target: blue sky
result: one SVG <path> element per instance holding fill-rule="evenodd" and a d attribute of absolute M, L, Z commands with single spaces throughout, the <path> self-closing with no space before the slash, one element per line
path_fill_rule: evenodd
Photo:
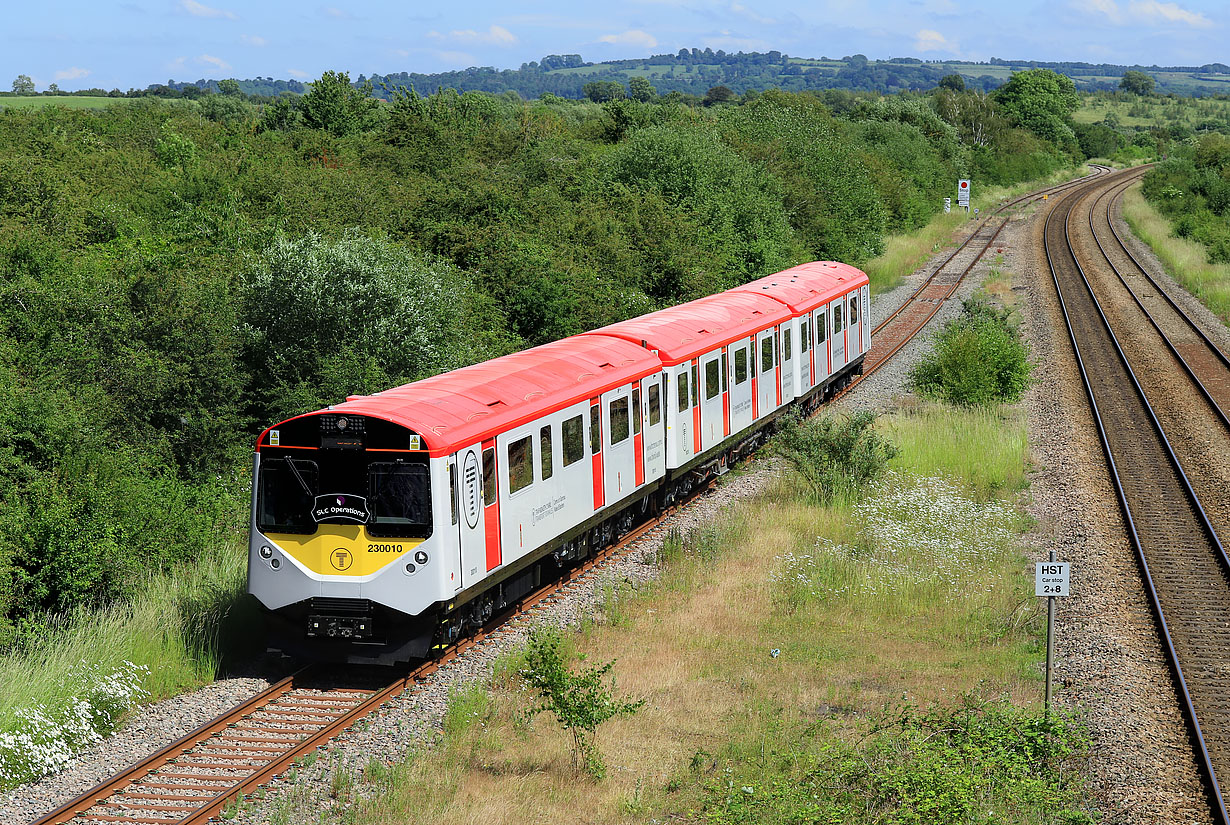
<path fill-rule="evenodd" d="M 309 80 L 332 68 L 352 75 L 402 71 L 433 72 L 477 66 L 513 68 L 547 54 L 577 53 L 592 61 L 709 47 L 728 51 L 777 50 L 803 57 L 839 57 L 860 52 L 875 59 L 899 56 L 985 60 L 991 57 L 1190 66 L 1230 60 L 1226 39 L 1230 7 L 1214 0 L 1023 0 L 1007 3 L 985 0 L 824 0 L 807 3 L 743 0 L 626 0 L 620 3 L 590 3 L 562 0 L 529 3 L 491 2 L 426 3 L 408 0 L 326 4 L 227 0 L 132 0 L 122 3 L 45 1 L 10 5 L 0 35 L 0 82 L 5 89 L 18 74 L 29 74 L 43 90 L 53 81 L 63 89 L 140 87 L 172 79 L 275 77 Z"/>

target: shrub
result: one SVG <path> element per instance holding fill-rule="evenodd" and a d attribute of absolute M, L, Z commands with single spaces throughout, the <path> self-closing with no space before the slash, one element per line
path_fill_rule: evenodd
<path fill-rule="evenodd" d="M 787 460 L 809 485 L 817 499 L 824 503 L 854 494 L 884 474 L 889 460 L 896 455 L 896 448 L 874 430 L 875 415 L 868 411 L 860 411 L 848 416 L 828 416 L 802 421 L 796 412 L 784 416 L 772 447 L 774 453 Z"/>
<path fill-rule="evenodd" d="M 912 388 L 927 397 L 962 406 L 973 406 L 1015 402 L 1020 399 L 1029 383 L 1032 366 L 1028 360 L 1028 349 L 1009 319 L 1009 311 L 997 308 L 984 300 L 972 299 L 964 302 L 961 316 L 947 323 L 934 339 L 934 350 L 918 362 L 911 371 L 909 380 Z"/>
<path fill-rule="evenodd" d="M 593 742 L 598 725 L 617 716 L 633 714 L 645 704 L 644 700 L 627 702 L 619 701 L 613 696 L 614 678 L 606 679 L 614 665 L 614 661 L 590 667 L 576 673 L 571 671 L 561 651 L 561 639 L 558 631 L 538 628 L 531 631 L 525 662 L 521 674 L 528 686 L 537 692 L 539 701 L 526 712 L 531 717 L 543 711 L 551 711 L 563 729 L 571 733 L 573 768 L 578 774 L 583 767 L 595 780 L 605 777 L 605 766 Z"/>

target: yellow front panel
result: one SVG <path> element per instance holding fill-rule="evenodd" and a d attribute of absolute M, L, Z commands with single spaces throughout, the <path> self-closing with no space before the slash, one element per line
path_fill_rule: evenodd
<path fill-rule="evenodd" d="M 420 538 L 373 538 L 368 536 L 365 527 L 361 525 L 321 524 L 313 535 L 267 533 L 280 548 L 313 572 L 320 575 L 367 576 L 400 559 L 424 541 Z"/>

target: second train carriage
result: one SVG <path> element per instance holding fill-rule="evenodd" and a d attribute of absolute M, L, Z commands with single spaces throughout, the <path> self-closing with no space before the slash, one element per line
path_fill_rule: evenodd
<path fill-rule="evenodd" d="M 821 262 L 793 268 L 741 287 L 590 332 L 295 417 L 266 429 L 256 445 L 248 588 L 273 616 L 274 648 L 309 657 L 391 663 L 419 658 L 539 585 L 544 567 L 565 565 L 608 543 L 653 508 L 666 504 L 762 438 L 766 424 L 797 401 L 810 408 L 860 370 L 869 341 L 867 276 L 844 264 Z"/>

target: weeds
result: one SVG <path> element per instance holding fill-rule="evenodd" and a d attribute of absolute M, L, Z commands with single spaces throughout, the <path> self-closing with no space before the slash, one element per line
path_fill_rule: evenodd
<path fill-rule="evenodd" d="M 579 773 L 583 768 L 595 781 L 605 777 L 606 767 L 594 743 L 597 726 L 614 717 L 634 714 L 644 706 L 645 700 L 619 701 L 614 698 L 614 679 L 608 677 L 614 665 L 613 661 L 587 668 L 575 673 L 570 670 L 560 650 L 560 638 L 557 631 L 536 628 L 530 634 L 525 667 L 521 672 L 525 682 L 538 694 L 538 703 L 526 711 L 529 717 L 549 710 L 572 739 L 572 761 L 574 773 Z"/>
<path fill-rule="evenodd" d="M 1009 320 L 1009 311 L 998 308 L 985 300 L 975 298 L 964 301 L 961 316 L 947 323 L 935 337 L 933 352 L 920 359 L 910 371 L 911 387 L 926 397 L 961 406 L 982 406 L 1019 400 L 1030 383 L 1031 366 L 1028 360 L 1028 347 Z"/>
<path fill-rule="evenodd" d="M 838 499 L 852 497 L 883 474 L 897 450 L 874 429 L 875 415 L 865 410 L 844 416 L 827 415 L 804 421 L 793 411 L 782 418 L 778 434 L 772 443 L 773 452 L 787 461 L 808 484 L 816 500 L 822 503 L 831 503 Z"/>

